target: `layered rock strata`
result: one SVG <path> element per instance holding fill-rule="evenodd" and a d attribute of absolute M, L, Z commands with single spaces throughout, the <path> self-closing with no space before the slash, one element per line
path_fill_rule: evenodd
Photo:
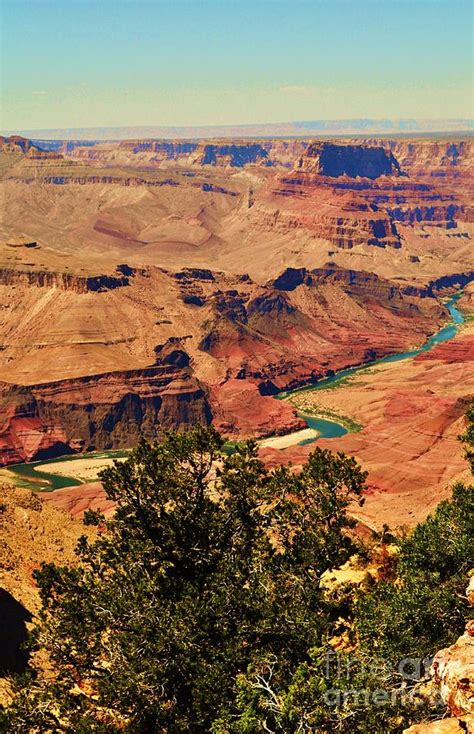
<path fill-rule="evenodd" d="M 135 446 L 141 434 L 152 439 L 165 429 L 182 429 L 191 424 L 211 422 L 211 413 L 205 391 L 192 374 L 189 357 L 185 351 L 172 345 L 166 345 L 159 353 L 156 365 L 145 369 L 114 372 L 43 384 L 25 386 L 0 383 L 1 404 L 0 417 L 0 454 L 2 463 L 29 461 L 74 452 Z"/>

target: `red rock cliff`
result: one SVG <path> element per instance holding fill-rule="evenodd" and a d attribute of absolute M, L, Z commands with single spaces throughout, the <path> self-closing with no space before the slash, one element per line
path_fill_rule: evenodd
<path fill-rule="evenodd" d="M 193 375 L 188 354 L 176 345 L 168 344 L 159 351 L 157 364 L 148 368 L 103 374 L 36 385 L 23 386 L 0 382 L 0 464 L 13 463 L 80 451 L 136 446 L 140 434 L 152 438 L 165 429 L 180 429 L 197 422 L 208 424 L 212 417 L 205 392 Z"/>

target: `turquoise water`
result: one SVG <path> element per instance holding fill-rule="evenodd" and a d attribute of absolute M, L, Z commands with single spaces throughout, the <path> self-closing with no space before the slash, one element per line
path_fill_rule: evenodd
<path fill-rule="evenodd" d="M 301 413 L 300 416 L 306 422 L 308 427 L 317 430 L 320 435 L 316 439 L 312 438 L 301 441 L 298 445 L 305 445 L 313 442 L 319 438 L 335 438 L 340 437 L 348 433 L 348 429 L 344 426 L 336 422 L 320 418 L 308 416 Z"/>
<path fill-rule="evenodd" d="M 66 463 L 70 461 L 82 458 L 100 459 L 101 458 L 121 458 L 126 457 L 128 452 L 123 450 L 114 450 L 116 451 L 94 452 L 83 454 L 76 454 L 44 460 L 8 466 L 8 470 L 15 473 L 20 480 L 22 485 L 26 486 L 31 489 L 36 489 L 46 491 L 68 487 L 82 485 L 81 481 L 75 478 L 62 475 L 53 474 L 43 470 L 37 470 L 39 465 L 44 466 L 48 464 L 59 462 Z"/>
<path fill-rule="evenodd" d="M 461 312 L 456 308 L 456 304 L 462 294 L 458 292 L 448 300 L 445 305 L 451 316 L 451 323 L 441 329 L 427 340 L 424 345 L 411 351 L 402 352 L 354 367 L 345 369 L 320 380 L 317 384 L 281 393 L 278 398 L 283 399 L 302 392 L 322 390 L 330 386 L 336 387 L 348 377 L 355 375 L 363 370 L 381 364 L 395 362 L 414 357 L 419 354 L 428 351 L 438 344 L 451 340 L 456 336 L 460 324 L 464 323 L 464 318 Z M 337 438 L 349 432 L 342 424 L 333 421 L 311 417 L 301 413 L 300 417 L 307 423 L 308 427 L 316 429 L 320 435 L 316 438 L 308 439 L 298 445 L 305 445 L 313 442 L 319 438 Z"/>
<path fill-rule="evenodd" d="M 336 386 L 346 378 L 375 365 L 402 360 L 413 357 L 420 353 L 428 351 L 438 344 L 454 338 L 458 330 L 458 326 L 464 322 L 464 317 L 455 306 L 462 293 L 457 293 L 448 300 L 445 304 L 451 316 L 452 322 L 430 337 L 423 346 L 412 351 L 400 353 L 344 370 L 320 380 L 317 384 L 282 393 L 277 397 L 281 399 L 300 392 L 324 389 L 331 385 Z M 81 485 L 81 481 L 72 477 L 55 475 L 43 470 L 38 470 L 37 467 L 60 461 L 65 463 L 69 461 L 84 457 L 91 458 L 122 458 L 127 456 L 127 451 L 121 450 L 114 451 L 95 452 L 82 455 L 77 454 L 40 461 L 12 465 L 7 468 L 13 472 L 21 479 L 23 484 L 31 488 L 49 491 L 55 489 Z M 325 419 L 300 414 L 307 426 L 318 431 L 319 435 L 316 439 L 306 439 L 298 445 L 310 444 L 319 438 L 338 438 L 348 433 L 348 429 L 340 423 Z"/>

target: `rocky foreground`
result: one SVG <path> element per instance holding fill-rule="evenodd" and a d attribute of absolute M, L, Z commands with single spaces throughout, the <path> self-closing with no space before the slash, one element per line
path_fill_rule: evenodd
<path fill-rule="evenodd" d="M 415 725 L 406 730 L 403 734 L 455 734 L 463 732 L 470 734 L 474 731 L 474 620 L 469 620 L 466 625 L 465 631 L 453 645 L 438 652 L 435 656 L 430 671 L 432 676 L 431 684 L 434 688 L 439 687 L 442 699 L 446 705 L 450 717 L 437 721 Z M 469 605 L 474 607 L 474 576 L 471 576 L 466 595 Z"/>
<path fill-rule="evenodd" d="M 38 589 L 32 575 L 34 570 L 40 568 L 41 563 L 73 563 L 75 558 L 74 549 L 80 536 L 84 534 L 91 535 L 91 531 L 82 524 L 44 503 L 40 497 L 26 490 L 2 483 L 0 487 L 1 502 L 0 510 L 0 606 L 2 621 L 0 632 L 0 703 L 5 703 L 10 697 L 10 690 L 4 678 L 5 674 L 23 670 L 27 657 L 22 645 L 41 604 Z"/>
<path fill-rule="evenodd" d="M 92 538 L 93 531 L 45 503 L 44 498 L 25 490 L 3 485 L 0 492 L 2 500 L 0 511 L 0 578 L 2 589 L 0 601 L 3 619 L 7 622 L 8 635 L 1 635 L 2 643 L 0 650 L 0 704 L 10 702 L 12 697 L 10 685 L 4 675 L 23 669 L 26 659 L 21 647 L 28 629 L 37 619 L 40 603 L 38 591 L 32 573 L 43 562 L 61 564 L 75 562 L 74 548 L 80 535 L 86 533 Z M 419 695 L 432 698 L 440 695 L 447 708 L 447 717 L 440 721 L 415 725 L 406 730 L 406 734 L 451 734 L 457 732 L 471 732 L 474 721 L 474 623 L 472 619 L 458 640 L 435 655 L 430 671 L 431 678 L 419 684 Z M 388 558 L 396 557 L 396 548 L 392 546 L 374 551 L 371 561 L 354 566 L 353 559 L 339 568 L 327 570 L 320 580 L 321 587 L 328 596 L 358 588 L 365 591 L 384 578 L 383 571 Z M 35 660 L 42 673 L 48 675 L 50 667 L 44 655 L 37 652 Z M 474 606 L 474 577 L 471 577 L 466 593 L 467 603 Z M 343 642 L 334 638 L 329 643 L 335 645 Z"/>

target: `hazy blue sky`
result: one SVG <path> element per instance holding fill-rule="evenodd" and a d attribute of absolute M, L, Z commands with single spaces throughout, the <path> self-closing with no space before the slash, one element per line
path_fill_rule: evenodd
<path fill-rule="evenodd" d="M 2 128 L 29 128 L 135 125 L 185 125 L 363 117 L 469 117 L 472 113 L 472 2 L 468 0 L 176 0 L 2 0 Z"/>

